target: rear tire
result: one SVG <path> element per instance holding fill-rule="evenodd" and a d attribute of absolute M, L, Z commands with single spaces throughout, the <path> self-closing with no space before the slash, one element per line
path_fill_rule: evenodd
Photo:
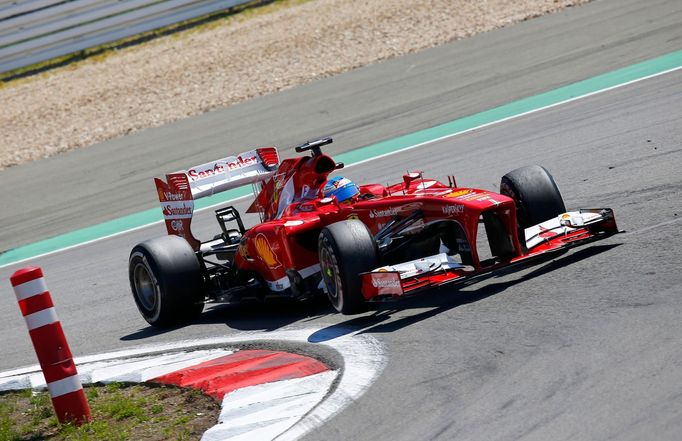
<path fill-rule="evenodd" d="M 370 271 L 378 266 L 378 255 L 375 241 L 365 224 L 357 220 L 348 220 L 332 224 L 324 228 L 318 238 L 320 267 L 329 300 L 337 311 L 347 315 L 362 312 L 365 308 L 365 300 L 361 292 L 361 279 L 357 274 Z"/>
<path fill-rule="evenodd" d="M 129 257 L 129 280 L 134 299 L 141 314 L 150 325 L 157 327 L 165 327 L 187 323 L 198 317 L 203 310 L 204 300 L 204 291 L 200 265 L 193 249 L 185 239 L 177 236 L 165 236 L 143 242 L 134 247 Z"/>
<path fill-rule="evenodd" d="M 551 174 L 543 167 L 536 165 L 531 165 L 513 170 L 502 177 L 500 187 L 500 193 L 511 198 L 515 201 L 517 210 L 516 214 L 519 233 L 519 239 L 525 249 L 525 238 L 524 229 L 550 219 L 567 211 L 559 190 Z"/>

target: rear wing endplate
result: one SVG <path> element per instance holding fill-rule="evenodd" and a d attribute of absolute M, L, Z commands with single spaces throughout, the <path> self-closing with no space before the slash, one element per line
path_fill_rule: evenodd
<path fill-rule="evenodd" d="M 267 147 L 253 150 L 200 165 L 166 175 L 166 181 L 158 178 L 154 179 L 168 234 L 184 237 L 196 251 L 200 248 L 200 242 L 192 234 L 190 227 L 194 209 L 194 200 L 245 185 L 257 183 L 266 180 L 276 171 L 279 164 L 279 156 L 275 147 Z"/>

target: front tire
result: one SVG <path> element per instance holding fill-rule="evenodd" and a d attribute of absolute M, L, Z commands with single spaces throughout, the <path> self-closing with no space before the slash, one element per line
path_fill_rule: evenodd
<path fill-rule="evenodd" d="M 525 238 L 524 229 L 538 224 L 566 212 L 565 206 L 559 190 L 552 176 L 545 168 L 538 165 L 520 167 L 508 173 L 501 178 L 500 193 L 514 199 L 516 206 L 516 215 L 520 242 L 525 249 Z"/>
<path fill-rule="evenodd" d="M 566 212 L 565 206 L 559 190 L 552 176 L 544 167 L 535 165 L 518 168 L 508 173 L 501 178 L 500 193 L 508 196 L 515 200 L 517 207 L 518 217 L 520 225 L 525 228 L 535 225 Z"/>
<path fill-rule="evenodd" d="M 346 314 L 352 314 L 360 312 L 365 309 L 365 300 L 361 292 L 361 282 L 360 273 L 370 271 L 378 266 L 378 255 L 375 241 L 365 224 L 357 220 L 348 220 L 332 224 L 324 228 L 321 232 L 318 240 L 320 265 L 323 279 L 329 300 L 337 311 Z"/>
<path fill-rule="evenodd" d="M 200 265 L 193 249 L 185 239 L 177 236 L 165 236 L 143 242 L 134 247 L 129 257 L 129 280 L 134 299 L 141 314 L 150 325 L 157 327 L 166 327 L 188 323 L 199 316 L 203 310 L 204 300 L 204 291 Z"/>

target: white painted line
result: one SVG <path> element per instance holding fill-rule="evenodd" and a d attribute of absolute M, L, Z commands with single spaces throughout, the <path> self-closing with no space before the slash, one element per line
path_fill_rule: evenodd
<path fill-rule="evenodd" d="M 40 327 L 55 323 L 59 321 L 54 307 L 50 307 L 34 313 L 28 315 L 24 317 L 26 323 L 29 330 L 30 331 Z"/>
<path fill-rule="evenodd" d="M 70 393 L 75 392 L 82 389 L 81 383 L 78 375 L 74 375 L 49 383 L 47 386 L 50 396 L 54 398 Z"/>
<path fill-rule="evenodd" d="M 47 291 L 47 287 L 43 277 L 38 278 L 21 284 L 14 287 L 15 294 L 18 301 L 21 301 L 26 299 L 43 293 Z"/>

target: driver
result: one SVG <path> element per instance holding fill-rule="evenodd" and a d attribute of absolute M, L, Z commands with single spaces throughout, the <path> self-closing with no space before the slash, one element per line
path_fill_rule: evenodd
<path fill-rule="evenodd" d="M 350 180 L 341 176 L 336 176 L 329 179 L 325 184 L 323 188 L 323 197 L 335 197 L 338 204 L 343 205 L 352 203 L 354 197 L 360 194 L 359 188 Z"/>

